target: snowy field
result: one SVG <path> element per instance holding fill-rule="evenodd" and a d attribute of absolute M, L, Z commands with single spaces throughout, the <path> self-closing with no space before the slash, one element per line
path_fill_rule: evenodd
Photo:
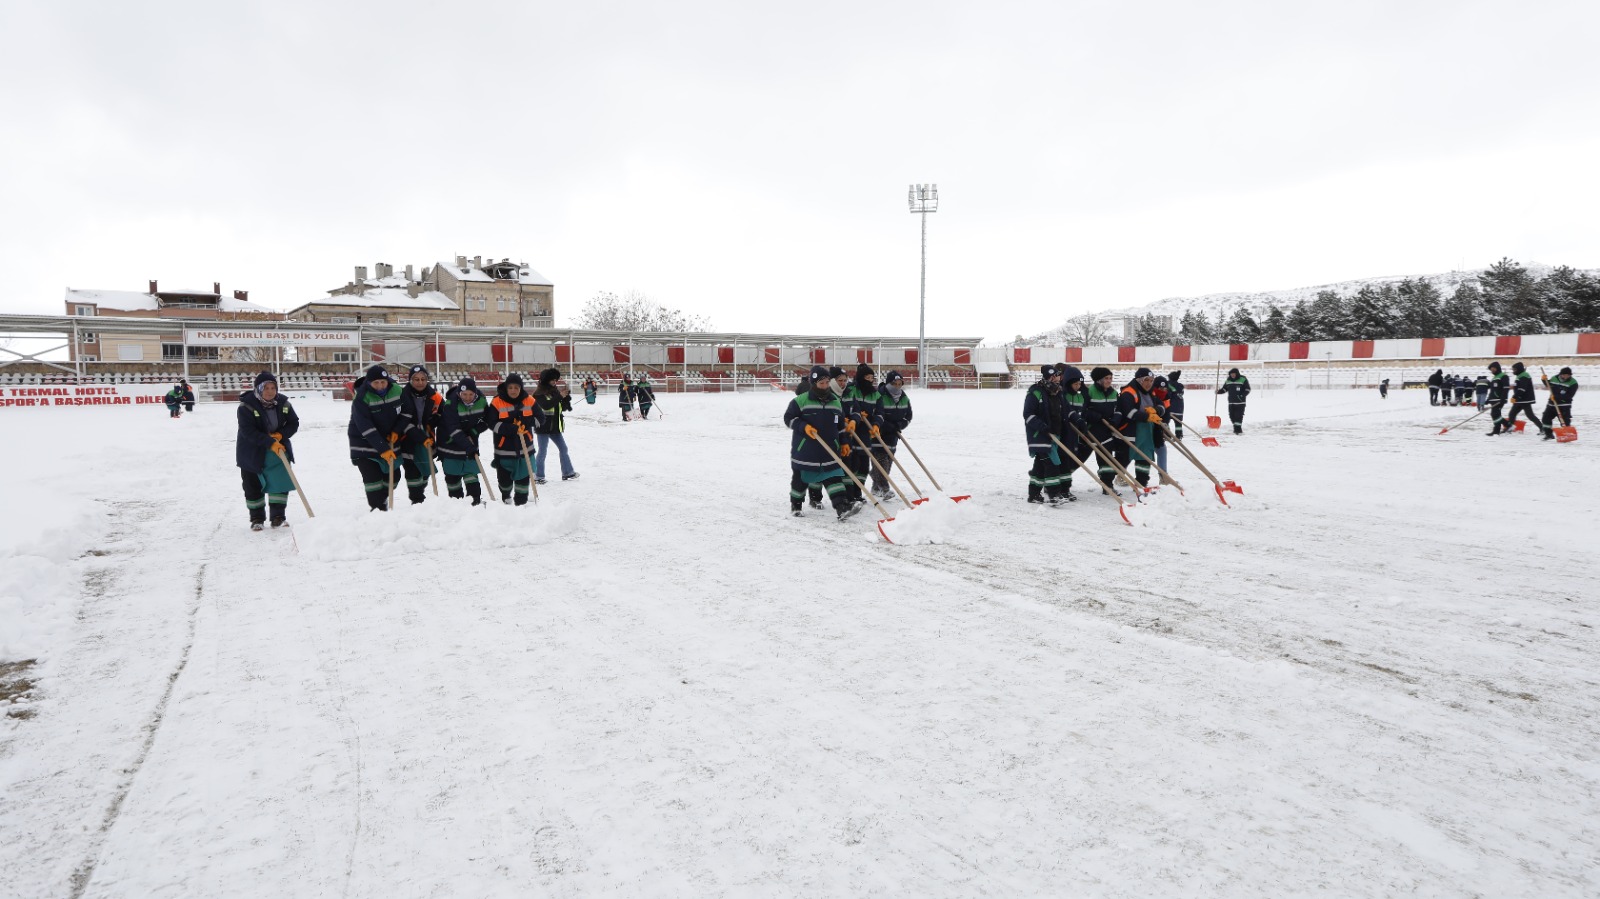
<path fill-rule="evenodd" d="M 1441 438 L 1436 431 L 1469 411 L 1429 408 L 1424 391 L 1256 392 L 1246 430 L 1200 458 L 1246 491 L 1225 510 L 1187 461 L 1171 460 L 1189 499 L 1164 492 L 1135 529 L 1079 478 L 1080 502 L 1061 508 L 1028 507 L 1019 392 L 915 392 L 914 444 L 949 491 L 968 493 L 954 544 L 893 546 L 877 541 L 873 515 L 788 517 L 784 393 L 666 397 L 664 420 L 622 424 L 614 405 L 582 406 L 568 433 L 581 480 L 548 484 L 538 507 L 472 509 L 444 498 L 372 516 L 344 447 L 348 404 L 301 399 L 300 476 L 319 517 L 290 502 L 293 533 L 250 533 L 233 462 L 233 408 L 210 404 L 174 423 L 161 407 L 5 411 L 0 456 L 0 658 L 37 685 L 0 723 L 0 894 L 7 897 L 1042 896 L 1390 896 L 1589 897 L 1600 895 L 1600 594 L 1592 567 L 1600 505 L 1600 437 L 1579 394 L 1579 443 L 1487 436 L 1487 418 Z M 1203 422 L 1210 397 L 1191 393 L 1192 419 Z"/>

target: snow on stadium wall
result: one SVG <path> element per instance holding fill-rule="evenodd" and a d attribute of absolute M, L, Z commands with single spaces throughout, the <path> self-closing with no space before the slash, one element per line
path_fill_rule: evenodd
<path fill-rule="evenodd" d="M 1314 362 L 1371 360 L 1417 360 L 1465 357 L 1566 356 L 1600 354 L 1600 333 L 1403 339 L 1138 347 L 1011 347 L 1008 360 L 1014 366 L 1021 367 L 1063 362 L 1088 365 L 1164 367 L 1170 365 L 1250 362 Z"/>

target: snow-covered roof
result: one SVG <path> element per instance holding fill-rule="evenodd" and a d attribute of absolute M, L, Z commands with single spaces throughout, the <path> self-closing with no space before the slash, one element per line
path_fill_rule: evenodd
<path fill-rule="evenodd" d="M 398 275 L 391 275 L 381 278 L 363 279 L 362 283 L 367 286 L 374 287 L 397 287 L 402 288 L 406 287 L 413 282 L 405 277 L 402 273 Z"/>
<path fill-rule="evenodd" d="M 371 307 L 385 307 L 425 309 L 458 310 L 457 304 L 445 294 L 437 291 L 423 292 L 412 298 L 406 290 L 396 287 L 385 287 L 369 290 L 362 294 L 333 294 L 310 301 L 305 305 L 325 305 Z"/>
<path fill-rule="evenodd" d="M 457 281 L 490 282 L 496 280 L 481 268 L 474 266 L 470 260 L 463 266 L 448 262 L 438 262 L 434 268 L 447 270 Z M 519 270 L 518 280 L 520 284 L 535 286 L 554 286 L 552 282 L 530 267 L 522 265 Z M 494 265 L 501 265 L 505 263 L 490 263 Z"/>
<path fill-rule="evenodd" d="M 94 304 L 101 309 L 124 311 L 158 311 L 161 307 L 158 296 L 144 292 L 83 289 L 67 289 L 66 302 L 82 304 Z M 275 313 L 279 311 L 261 305 L 224 296 L 219 298 L 217 305 L 219 311 L 226 312 Z M 172 290 L 160 292 L 167 295 L 216 296 L 212 291 L 196 291 Z"/>

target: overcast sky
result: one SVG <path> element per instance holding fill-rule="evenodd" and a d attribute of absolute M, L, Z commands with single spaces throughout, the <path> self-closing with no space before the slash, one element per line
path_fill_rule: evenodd
<path fill-rule="evenodd" d="M 1499 258 L 1600 267 L 1599 3 L 1591 2 L 992 2 L 490 2 L 148 2 L 0 0 L 0 246 L 6 311 L 59 313 L 64 288 L 143 289 L 145 283 L 249 289 L 252 300 L 287 309 L 348 281 L 356 264 L 424 265 L 459 254 L 525 260 L 556 283 L 557 324 L 566 324 L 595 292 L 636 290 L 712 320 L 719 330 L 914 335 L 917 326 L 919 229 L 904 196 L 910 182 L 938 182 L 942 207 L 929 218 L 928 333 L 999 340 L 1047 329 L 1077 311 L 1143 304 L 1166 296 L 1296 287 L 1358 277 L 1480 268 Z"/>

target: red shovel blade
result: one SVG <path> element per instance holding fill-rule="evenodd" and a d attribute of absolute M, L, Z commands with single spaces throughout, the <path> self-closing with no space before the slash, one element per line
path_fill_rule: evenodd
<path fill-rule="evenodd" d="M 1228 506 L 1228 504 L 1224 494 L 1224 488 L 1222 485 L 1218 485 L 1214 488 L 1219 500 L 1223 505 Z"/>
<path fill-rule="evenodd" d="M 1134 522 L 1130 520 L 1127 513 L 1127 509 L 1130 508 L 1128 504 L 1119 504 L 1119 514 L 1124 522 L 1130 526 L 1134 526 Z"/>
<path fill-rule="evenodd" d="M 1557 442 L 1574 442 L 1579 438 L 1575 427 L 1557 427 L 1553 429 L 1556 436 Z"/>
<path fill-rule="evenodd" d="M 1516 433 L 1523 433 L 1527 422 L 1520 420 L 1513 423 L 1514 429 Z"/>
<path fill-rule="evenodd" d="M 890 518 L 881 520 L 877 524 L 877 528 L 884 541 L 893 545 L 894 542 L 884 530 L 883 525 L 893 522 L 896 519 Z"/>
<path fill-rule="evenodd" d="M 1203 446 L 1214 447 L 1220 447 L 1219 441 L 1213 437 L 1202 437 L 1201 442 Z"/>
<path fill-rule="evenodd" d="M 1221 425 L 1221 420 L 1220 416 L 1207 416 L 1207 424 L 1210 429 L 1220 429 Z"/>
<path fill-rule="evenodd" d="M 1232 480 L 1224 480 L 1223 486 L 1227 491 L 1237 493 L 1243 495 L 1243 489 Z"/>
<path fill-rule="evenodd" d="M 960 495 L 948 497 L 952 502 L 961 502 L 971 499 L 970 495 Z M 928 501 L 927 497 L 912 500 L 912 505 L 915 506 L 919 505 Z"/>

